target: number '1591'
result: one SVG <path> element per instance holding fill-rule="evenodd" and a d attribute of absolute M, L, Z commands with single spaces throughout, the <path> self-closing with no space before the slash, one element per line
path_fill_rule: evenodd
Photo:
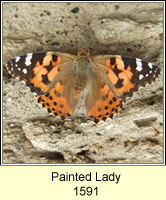
<path fill-rule="evenodd" d="M 92 188 L 93 187 L 88 187 L 83 186 L 79 187 L 76 187 L 74 188 L 76 196 L 80 195 L 81 196 L 87 196 L 96 195 L 97 197 L 98 193 L 98 187 Z"/>

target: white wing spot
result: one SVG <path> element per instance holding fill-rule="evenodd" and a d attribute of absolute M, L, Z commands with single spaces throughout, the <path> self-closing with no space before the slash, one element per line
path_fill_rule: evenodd
<path fill-rule="evenodd" d="M 136 63 L 137 65 L 136 70 L 140 72 L 141 70 L 142 72 L 142 63 L 141 59 L 136 58 Z"/>
<path fill-rule="evenodd" d="M 158 70 L 158 69 L 157 67 L 155 70 L 155 74 Z"/>
<path fill-rule="evenodd" d="M 28 66 L 31 64 L 31 60 L 33 55 L 33 53 L 29 53 L 29 55 L 28 53 L 25 59 L 25 65 Z"/>
<path fill-rule="evenodd" d="M 153 68 L 153 64 L 152 63 L 148 63 L 149 68 L 152 69 Z"/>
<path fill-rule="evenodd" d="M 150 70 L 149 72 L 151 75 L 152 71 L 152 70 Z"/>
<path fill-rule="evenodd" d="M 49 54 L 53 54 L 55 52 L 47 52 L 47 56 Z"/>
<path fill-rule="evenodd" d="M 25 69 L 22 70 L 24 74 L 27 74 L 27 69 L 23 68 Z"/>
<path fill-rule="evenodd" d="M 137 65 L 136 70 L 140 72 L 141 70 L 142 72 L 142 66 Z"/>
<path fill-rule="evenodd" d="M 36 92 L 32 92 L 33 95 L 36 96 L 37 96 L 37 93 Z M 38 99 L 36 98 L 35 96 L 36 100 Z"/>
<path fill-rule="evenodd" d="M 17 63 L 16 65 L 15 63 L 15 67 L 18 67 Z"/>
<path fill-rule="evenodd" d="M 20 57 L 18 55 L 15 59 L 16 64 L 20 59 Z"/>
<path fill-rule="evenodd" d="M 139 76 L 139 80 L 142 80 L 144 77 L 141 73 Z"/>
<path fill-rule="evenodd" d="M 22 80 L 21 83 L 26 84 L 26 81 Z"/>
<path fill-rule="evenodd" d="M 48 114 L 48 110 L 47 109 L 43 107 L 43 108 Z"/>
<path fill-rule="evenodd" d="M 10 63 L 12 67 L 13 65 L 12 61 L 11 60 Z"/>
<path fill-rule="evenodd" d="M 21 71 L 21 68 L 18 68 L 19 71 Z"/>
<path fill-rule="evenodd" d="M 15 79 L 20 80 L 20 78 L 19 77 L 15 77 Z"/>
<path fill-rule="evenodd" d="M 147 77 L 150 75 L 148 74 L 144 75 Z"/>
<path fill-rule="evenodd" d="M 38 103 L 38 106 L 41 108 L 43 108 L 41 104 Z"/>
<path fill-rule="evenodd" d="M 27 57 L 30 57 L 31 60 L 33 53 L 29 53 L 28 52 Z"/>
<path fill-rule="evenodd" d="M 50 116 L 54 116 L 54 114 L 53 113 L 49 113 Z"/>

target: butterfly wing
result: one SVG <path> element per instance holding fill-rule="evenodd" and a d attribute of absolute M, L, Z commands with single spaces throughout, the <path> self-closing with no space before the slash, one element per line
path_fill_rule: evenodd
<path fill-rule="evenodd" d="M 140 86 L 144 86 L 146 83 L 150 83 L 154 81 L 158 76 L 160 72 L 160 69 L 151 63 L 143 61 L 139 59 L 116 56 L 106 55 L 108 56 L 96 56 L 91 58 L 91 68 L 92 72 L 90 76 L 91 76 L 89 80 L 90 84 L 89 88 L 86 97 L 86 102 L 87 112 L 90 119 L 96 122 L 107 119 L 108 118 L 112 118 L 115 113 L 121 108 L 126 98 L 132 96 L 133 92 L 137 91 Z"/>
<path fill-rule="evenodd" d="M 9 61 L 6 66 L 9 73 L 14 77 L 19 80 L 23 81 L 29 87 L 30 87 L 31 91 L 36 93 L 38 95 L 42 95 L 47 93 L 61 77 L 66 73 L 68 73 L 68 70 L 71 70 L 72 64 L 71 64 L 75 58 L 75 56 L 74 55 L 58 53 L 48 52 L 46 53 L 33 53 L 35 54 L 30 53 L 26 55 L 19 57 L 19 56 Z"/>
<path fill-rule="evenodd" d="M 72 114 L 74 110 L 75 106 L 75 100 L 68 91 L 70 91 L 71 83 L 70 84 L 71 75 L 74 65 L 74 61 L 76 56 L 68 54 L 56 53 L 50 52 L 45 53 L 41 53 L 29 54 L 19 57 L 17 57 L 9 61 L 6 66 L 9 73 L 14 77 L 19 80 L 23 81 L 31 90 L 35 94 L 39 104 L 41 104 L 43 108 L 45 108 L 48 112 L 60 117 L 63 119 L 65 118 L 69 118 Z"/>
<path fill-rule="evenodd" d="M 55 83 L 53 88 L 45 95 L 36 97 L 39 104 L 49 112 L 47 113 L 50 113 L 63 119 L 71 118 L 74 112 L 76 104 L 77 99 L 73 98 L 73 96 L 70 91 L 71 91 L 71 76 L 70 71 L 69 73 L 62 77 L 61 78 L 58 82 Z"/>
<path fill-rule="evenodd" d="M 101 81 L 100 82 L 101 78 L 99 75 L 99 79 L 93 79 L 93 74 L 91 78 L 89 81 L 89 86 L 90 87 L 86 88 L 86 97 L 85 104 L 87 109 L 88 117 L 88 118 L 96 123 L 102 120 L 104 120 L 104 121 L 108 118 L 113 118 L 113 115 L 118 112 L 119 109 L 122 108 L 124 101 L 116 97 L 105 82 L 106 81 Z"/>

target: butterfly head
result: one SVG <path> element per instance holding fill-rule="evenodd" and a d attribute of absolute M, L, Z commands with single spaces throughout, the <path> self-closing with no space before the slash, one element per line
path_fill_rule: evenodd
<path fill-rule="evenodd" d="M 82 48 L 79 49 L 78 54 L 79 57 L 85 57 L 89 56 L 89 51 L 88 53 L 87 49 L 82 47 Z"/>

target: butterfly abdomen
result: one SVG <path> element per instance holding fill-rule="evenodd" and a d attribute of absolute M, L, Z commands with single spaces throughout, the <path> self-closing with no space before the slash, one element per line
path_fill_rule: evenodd
<path fill-rule="evenodd" d="M 87 58 L 85 57 L 82 57 L 78 58 L 76 62 L 75 69 L 72 82 L 72 91 L 74 98 L 78 98 L 78 97 L 84 89 L 87 83 L 88 76 L 89 72 L 89 62 Z"/>
<path fill-rule="evenodd" d="M 85 76 L 80 75 L 79 77 L 79 75 L 77 76 L 73 79 L 72 90 L 72 91 L 74 98 L 78 98 L 78 97 L 84 89 L 86 85 L 87 81 L 87 77 Z"/>

